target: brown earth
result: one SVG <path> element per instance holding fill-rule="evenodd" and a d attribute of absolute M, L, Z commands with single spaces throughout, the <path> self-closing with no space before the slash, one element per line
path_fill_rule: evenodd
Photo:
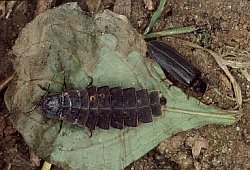
<path fill-rule="evenodd" d="M 250 107 L 249 103 L 250 91 L 250 82 L 242 74 L 239 70 L 234 68 L 229 70 L 239 84 L 242 91 L 243 104 L 241 114 L 239 114 L 239 121 L 231 126 L 210 125 L 199 129 L 174 134 L 172 138 L 164 142 L 150 152 L 139 160 L 131 164 L 127 169 L 221 169 L 250 169 L 249 156 L 249 136 L 250 128 L 249 117 Z M 203 1 L 190 0 L 178 1 L 168 0 L 162 15 L 158 20 L 152 31 L 161 31 L 173 27 L 178 27 L 191 25 L 195 25 L 203 28 L 206 30 L 192 34 L 174 36 L 183 39 L 188 40 L 210 49 L 218 53 L 220 49 L 230 46 L 237 54 L 247 51 L 249 61 L 250 41 L 250 2 L 247 0 L 216 0 Z M 27 23 L 33 19 L 37 3 L 32 3 L 32 1 L 21 1 L 17 2 L 12 6 L 6 2 L 0 1 L 0 43 L 0 82 L 2 82 L 14 73 L 13 67 L 11 62 L 14 57 L 9 53 L 20 31 Z M 234 96 L 231 84 L 226 76 L 211 56 L 205 55 L 199 51 L 188 48 L 179 43 L 167 38 L 160 38 L 158 40 L 167 41 L 179 51 L 198 68 L 206 75 L 206 82 L 213 88 L 208 90 L 203 97 L 203 102 L 210 104 L 222 109 L 231 109 L 235 107 L 237 103 L 233 100 Z M 0 169 L 39 169 L 39 160 L 29 149 L 22 137 L 12 126 L 8 117 L 9 113 L 5 106 L 3 97 L 6 89 L 5 87 L 0 94 Z M 153 1 L 152 6 L 149 0 L 139 0 L 126 2 L 126 5 L 119 5 L 119 0 L 105 0 L 98 3 L 88 0 L 77 0 L 84 11 L 94 11 L 104 9 L 110 9 L 128 16 L 134 27 L 142 34 L 149 23 L 153 11 L 149 8 L 157 8 L 159 1 Z M 202 148 L 194 158 L 194 145 L 190 144 L 190 140 L 198 141 L 198 139 L 202 139 L 201 144 L 208 143 L 208 146 Z M 58 0 L 51 5 L 57 6 L 65 2 Z M 145 1 L 150 7 L 145 8 Z M 12 9 L 9 16 L 7 18 L 9 10 Z"/>

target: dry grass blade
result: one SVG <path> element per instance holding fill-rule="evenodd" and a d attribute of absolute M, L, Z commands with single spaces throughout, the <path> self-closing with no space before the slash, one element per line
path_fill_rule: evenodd
<path fill-rule="evenodd" d="M 228 69 L 226 63 L 225 65 L 224 61 L 220 55 L 216 53 L 211 50 L 204 48 L 198 45 L 191 42 L 171 37 L 171 39 L 174 39 L 179 41 L 180 42 L 193 48 L 200 49 L 209 53 L 215 60 L 219 66 L 225 73 L 229 79 L 232 84 L 234 92 L 236 99 L 237 107 L 235 108 L 241 108 L 242 104 L 242 98 L 241 89 L 239 85 Z"/>
<path fill-rule="evenodd" d="M 236 99 L 236 101 L 239 107 L 243 106 L 242 105 L 242 99 L 241 90 L 239 85 L 236 81 L 235 79 L 230 72 L 227 67 L 223 62 L 222 58 L 219 55 L 212 51 L 204 48 L 200 48 L 205 51 L 206 51 L 211 54 L 216 61 L 219 66 L 225 73 L 228 77 L 232 84 L 234 91 Z"/>
<path fill-rule="evenodd" d="M 14 74 L 8 77 L 3 81 L 0 83 L 0 92 L 5 88 L 10 81 L 14 78 Z"/>
<path fill-rule="evenodd" d="M 224 64 L 233 68 L 250 68 L 250 62 L 241 62 L 226 60 L 222 59 L 222 60 Z"/>
<path fill-rule="evenodd" d="M 13 10 L 14 5 L 18 2 L 16 1 L 3 1 L 1 2 L 0 3 L 0 12 L 1 10 L 0 18 L 4 17 L 4 15 L 6 19 L 9 19 L 9 17 L 11 14 Z"/>
<path fill-rule="evenodd" d="M 244 51 L 236 52 L 235 48 L 227 46 L 221 48 L 219 52 L 220 55 L 222 59 L 224 64 L 233 68 L 250 68 L 250 55 L 248 51 Z M 225 51 L 229 51 L 230 52 L 225 52 Z"/>

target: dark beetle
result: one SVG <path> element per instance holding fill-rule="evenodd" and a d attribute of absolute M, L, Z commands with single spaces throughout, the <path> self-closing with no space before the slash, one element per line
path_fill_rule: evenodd
<path fill-rule="evenodd" d="M 86 125 L 90 130 L 94 130 L 96 126 L 103 129 L 109 129 L 110 126 L 118 129 L 122 129 L 126 126 L 134 127 L 138 126 L 138 122 L 144 123 L 148 123 L 153 121 L 152 116 L 158 116 L 162 115 L 162 109 L 166 103 L 166 97 L 160 97 L 158 91 L 152 91 L 148 93 L 146 89 L 139 90 L 135 90 L 135 88 L 131 88 L 123 89 L 119 87 L 110 88 L 107 86 L 103 86 L 98 88 L 94 86 L 90 87 L 86 88 L 79 91 L 77 90 L 72 90 L 60 93 L 50 93 L 43 97 L 41 101 L 43 112 L 45 118 L 50 118 L 58 120 L 62 120 L 68 123 L 75 124 L 79 126 L 83 126 Z"/>
<path fill-rule="evenodd" d="M 159 65 L 175 79 L 182 84 L 189 87 L 194 87 L 195 91 L 200 94 L 204 94 L 206 90 L 207 86 L 205 82 L 201 79 L 201 74 L 199 70 L 197 69 L 190 63 L 179 53 L 174 49 L 168 45 L 164 43 L 157 41 L 151 41 L 147 42 L 148 52 L 151 58 L 156 61 Z"/>

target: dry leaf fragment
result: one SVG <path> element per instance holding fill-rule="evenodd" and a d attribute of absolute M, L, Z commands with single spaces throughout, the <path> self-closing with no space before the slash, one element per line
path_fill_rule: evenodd
<path fill-rule="evenodd" d="M 188 137 L 186 141 L 186 144 L 192 148 L 192 154 L 194 159 L 197 159 L 200 154 L 202 148 L 208 148 L 208 140 L 204 138 L 199 136 L 194 136 L 196 137 Z"/>
<path fill-rule="evenodd" d="M 36 166 L 40 166 L 40 159 L 37 154 L 34 153 L 36 152 L 30 151 L 30 161 Z"/>
<path fill-rule="evenodd" d="M 35 13 L 36 16 L 48 10 L 49 9 L 51 9 L 55 4 L 56 0 L 48 0 L 46 1 L 42 0 L 38 0 L 37 3 L 37 5 Z"/>
<path fill-rule="evenodd" d="M 150 11 L 154 10 L 154 6 L 152 0 L 144 0 L 145 8 L 149 10 Z"/>
<path fill-rule="evenodd" d="M 120 14 L 120 15 L 124 15 L 128 18 L 130 18 L 131 14 L 131 0 L 125 0 L 127 1 L 121 0 L 116 0 L 113 10 L 114 12 Z"/>

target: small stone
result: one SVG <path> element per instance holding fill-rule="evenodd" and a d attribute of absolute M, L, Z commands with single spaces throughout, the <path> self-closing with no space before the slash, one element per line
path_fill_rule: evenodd
<path fill-rule="evenodd" d="M 223 146 L 222 150 L 220 151 L 225 154 L 225 152 L 226 154 L 228 150 L 227 146 Z"/>
<path fill-rule="evenodd" d="M 223 30 L 227 29 L 228 27 L 228 22 L 221 22 L 220 26 L 222 29 Z"/>
<path fill-rule="evenodd" d="M 236 30 L 239 30 L 239 27 L 237 25 L 233 28 Z"/>

